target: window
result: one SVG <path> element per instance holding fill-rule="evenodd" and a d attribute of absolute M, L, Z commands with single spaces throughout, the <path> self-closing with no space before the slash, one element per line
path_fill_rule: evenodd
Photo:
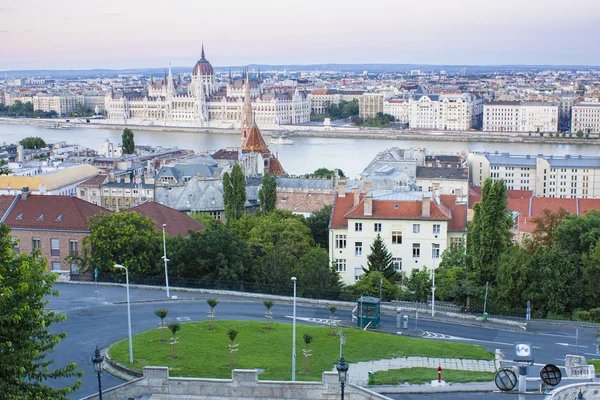
<path fill-rule="evenodd" d="M 438 244 L 432 244 L 432 258 L 436 259 L 439 258 L 440 258 L 440 245 Z"/>
<path fill-rule="evenodd" d="M 452 237 L 451 240 L 452 247 L 456 248 L 457 247 L 462 243 L 462 238 Z"/>
<path fill-rule="evenodd" d="M 400 231 L 392 231 L 392 244 L 402 244 L 402 232 Z"/>
<path fill-rule="evenodd" d="M 70 240 L 69 243 L 69 254 L 73 256 L 77 256 L 78 254 L 78 241 L 76 240 Z"/>
<path fill-rule="evenodd" d="M 400 272 L 402 268 L 402 258 L 392 258 L 392 264 L 395 270 L 395 271 Z"/>
<path fill-rule="evenodd" d="M 355 256 L 362 256 L 362 242 L 355 242 Z"/>
<path fill-rule="evenodd" d="M 345 249 L 346 247 L 346 235 L 336 235 L 335 238 L 335 248 L 338 249 Z"/>
<path fill-rule="evenodd" d="M 78 274 L 79 272 L 79 264 L 75 263 L 71 263 L 71 273 L 74 274 Z"/>
<path fill-rule="evenodd" d="M 339 272 L 346 272 L 346 260 L 344 259 L 336 259 L 335 262 L 336 271 Z"/>
<path fill-rule="evenodd" d="M 382 230 L 382 224 L 380 223 L 374 223 L 374 232 L 381 232 Z"/>
<path fill-rule="evenodd" d="M 438 235 L 436 234 L 440 234 L 441 229 L 440 228 L 440 224 L 434 224 L 433 227 L 433 234 Z"/>
<path fill-rule="evenodd" d="M 52 262 L 52 270 L 55 271 L 60 271 L 61 269 L 61 263 L 59 262 Z"/>
<path fill-rule="evenodd" d="M 362 268 L 355 268 L 354 279 L 356 281 L 358 281 L 362 273 L 363 273 Z"/>
<path fill-rule="evenodd" d="M 33 238 L 32 241 L 32 250 L 41 249 L 41 240 L 38 238 Z"/>
<path fill-rule="evenodd" d="M 60 257 L 60 246 L 59 239 L 51 239 L 51 256 L 54 257 Z"/>
<path fill-rule="evenodd" d="M 420 233 L 420 224 L 413 224 L 413 233 Z"/>
<path fill-rule="evenodd" d="M 362 232 L 362 223 L 355 223 L 355 232 Z"/>
<path fill-rule="evenodd" d="M 413 258 L 419 258 L 420 256 L 420 243 L 413 243 Z"/>

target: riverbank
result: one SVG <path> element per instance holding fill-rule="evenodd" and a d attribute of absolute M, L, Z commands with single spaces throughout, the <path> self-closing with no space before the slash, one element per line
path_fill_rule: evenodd
<path fill-rule="evenodd" d="M 332 127 L 297 125 L 284 126 L 287 136 L 326 138 L 355 139 L 408 140 L 462 142 L 469 143 L 473 142 L 504 143 L 572 144 L 585 145 L 600 145 L 600 138 L 555 137 L 541 136 L 537 134 L 467 131 L 404 130 L 377 129 L 373 128 L 366 129 L 343 127 Z M 127 127 L 133 130 L 139 130 L 161 132 L 216 133 L 238 135 L 240 130 L 228 128 L 165 126 L 158 126 L 111 124 L 101 123 L 94 120 L 88 123 L 81 119 L 68 119 L 69 123 L 78 128 L 122 130 Z M 67 123 L 66 119 L 48 119 L 0 118 L 0 124 L 9 125 L 27 125 L 45 127 L 52 123 Z M 262 133 L 267 136 L 280 134 L 281 130 L 271 130 L 263 129 Z"/>

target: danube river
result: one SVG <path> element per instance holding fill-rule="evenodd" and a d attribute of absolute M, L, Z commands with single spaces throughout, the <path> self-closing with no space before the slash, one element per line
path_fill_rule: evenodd
<path fill-rule="evenodd" d="M 578 155 L 599 155 L 600 144 L 554 144 L 441 141 L 403 140 L 348 138 L 294 137 L 295 145 L 270 145 L 272 151 L 276 153 L 286 171 L 292 175 L 309 173 L 321 167 L 340 168 L 347 176 L 356 177 L 378 153 L 390 147 L 409 148 L 425 148 L 429 152 L 443 152 L 448 154 L 461 152 L 484 151 L 510 152 L 515 154 Z M 63 130 L 56 130 L 30 125 L 0 125 L 0 143 L 15 143 L 24 137 L 33 136 L 41 137 L 47 142 L 65 141 L 71 144 L 79 144 L 98 151 L 102 142 L 107 139 L 116 144 L 121 142 L 121 130 L 100 128 L 83 128 L 75 127 Z M 213 150 L 240 145 L 239 135 L 218 132 L 208 133 L 204 132 L 154 131 L 133 128 L 136 144 L 191 149 L 197 152 Z M 266 136 L 267 143 L 270 138 Z"/>

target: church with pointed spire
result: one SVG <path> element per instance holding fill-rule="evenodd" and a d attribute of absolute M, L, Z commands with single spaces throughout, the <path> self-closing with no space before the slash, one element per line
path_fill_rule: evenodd
<path fill-rule="evenodd" d="M 108 121 L 117 124 L 159 126 L 210 127 L 228 129 L 239 129 L 246 123 L 250 125 L 254 124 L 264 129 L 279 129 L 284 125 L 300 124 L 310 121 L 311 104 L 307 93 L 296 88 L 268 86 L 263 83 L 259 71 L 252 80 L 248 72 L 244 72 L 242 79 L 233 79 L 231 71 L 218 77 L 208 60 L 202 43 L 200 58 L 193 67 L 191 75 L 174 77 L 170 65 L 163 79 L 151 76 L 143 92 L 128 93 L 112 91 L 105 96 L 105 106 Z M 244 121 L 248 113 L 248 106 L 252 115 L 252 122 Z M 245 99 L 251 103 L 246 107 Z"/>

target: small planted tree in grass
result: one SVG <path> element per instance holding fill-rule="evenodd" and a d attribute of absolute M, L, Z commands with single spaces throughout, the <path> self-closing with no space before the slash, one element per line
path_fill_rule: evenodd
<path fill-rule="evenodd" d="M 309 373 L 311 368 L 311 363 L 310 358 L 312 355 L 312 350 L 309 349 L 309 344 L 313 341 L 313 337 L 307 333 L 306 332 L 303 336 L 304 341 L 305 345 L 306 345 L 304 350 L 303 348 L 304 362 L 304 373 Z"/>
<path fill-rule="evenodd" d="M 160 335 L 160 339 L 158 339 L 162 342 L 165 342 L 164 333 L 164 329 L 166 326 L 164 320 L 167 317 L 168 313 L 168 309 L 164 308 L 160 308 L 155 310 L 154 311 L 155 315 L 160 318 L 161 321 L 159 322 L 158 327 L 161 333 Z"/>
<path fill-rule="evenodd" d="M 270 310 L 274 304 L 274 302 L 270 300 L 266 300 L 265 299 L 264 304 L 267 309 L 266 313 L 265 314 L 265 328 L 266 330 L 270 330 L 272 328 L 273 316 L 272 312 Z"/>
<path fill-rule="evenodd" d="M 329 308 L 330 314 L 331 312 L 330 319 L 330 336 L 335 336 L 335 335 L 333 328 L 335 323 L 335 317 L 334 315 L 337 310 L 338 309 L 334 306 L 330 306 Z"/>
<path fill-rule="evenodd" d="M 209 326 L 209 330 L 214 330 L 215 326 L 215 313 L 214 308 L 218 305 L 219 301 L 217 298 L 210 298 L 206 300 L 207 304 L 210 306 L 210 310 L 207 314 L 207 318 L 210 322 Z"/>
<path fill-rule="evenodd" d="M 231 340 L 231 344 L 229 345 L 230 357 L 230 367 L 234 369 L 234 353 L 238 350 L 239 344 L 234 344 L 234 342 L 238 334 L 237 330 L 232 328 L 228 330 L 227 334 L 230 340 Z"/>
<path fill-rule="evenodd" d="M 171 356 L 171 358 L 175 359 L 178 358 L 177 351 L 178 338 L 176 334 L 181 328 L 181 326 L 179 322 L 172 322 L 168 324 L 168 328 L 172 333 L 172 335 L 170 343 L 172 347 Z"/>

